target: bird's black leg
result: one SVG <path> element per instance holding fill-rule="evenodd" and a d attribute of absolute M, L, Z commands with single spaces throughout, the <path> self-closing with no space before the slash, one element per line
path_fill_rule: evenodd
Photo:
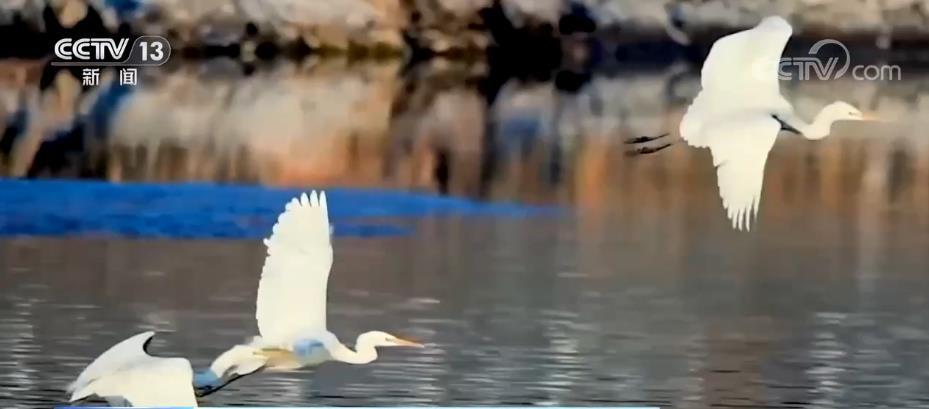
<path fill-rule="evenodd" d="M 257 370 L 246 374 L 237 374 L 228 376 L 223 379 L 221 384 L 215 385 L 209 385 L 198 388 L 195 387 L 195 395 L 198 397 L 204 397 L 214 393 L 224 388 L 235 381 L 249 375 L 261 372 L 265 370 L 265 367 L 262 367 Z"/>
<path fill-rule="evenodd" d="M 667 133 L 661 135 L 652 137 L 648 136 L 643 136 L 632 138 L 626 139 L 625 144 L 638 144 L 645 143 L 660 139 L 670 135 Z"/>
<path fill-rule="evenodd" d="M 91 395 L 87 397 L 83 398 L 74 401 L 68 402 L 70 403 L 66 406 L 74 407 L 81 406 L 85 406 L 85 404 L 90 402 L 92 399 Z"/>
<path fill-rule="evenodd" d="M 627 151 L 626 152 L 626 156 L 637 156 L 641 155 L 654 153 L 665 149 L 671 146 L 673 143 L 667 143 L 661 146 L 653 147 L 646 147 L 648 146 L 641 147 Z"/>
<path fill-rule="evenodd" d="M 654 153 L 670 147 L 673 143 L 668 143 L 658 146 L 643 146 L 643 145 L 666 137 L 670 134 L 666 133 L 661 135 L 652 137 L 650 136 L 642 136 L 634 138 L 630 138 L 625 141 L 625 144 L 630 145 L 637 145 L 636 147 L 626 151 L 626 156 L 635 156 Z"/>

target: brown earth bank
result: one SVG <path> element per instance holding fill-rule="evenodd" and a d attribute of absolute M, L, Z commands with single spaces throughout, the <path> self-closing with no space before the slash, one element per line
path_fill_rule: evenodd
<path fill-rule="evenodd" d="M 715 0 L 311 0 L 6 0 L 0 3 L 0 37 L 21 39 L 5 46 L 33 45 L 22 33 L 88 32 L 93 31 L 124 32 L 164 35 L 180 48 L 235 47 L 235 52 L 246 57 L 261 53 L 260 44 L 279 49 L 351 51 L 364 53 L 395 54 L 419 49 L 430 53 L 478 52 L 495 45 L 535 43 L 545 46 L 544 40 L 590 36 L 622 41 L 632 38 L 656 39 L 684 44 L 715 38 L 718 34 L 754 25 L 763 16 L 777 14 L 791 19 L 799 36 L 856 39 L 884 48 L 898 44 L 929 39 L 929 0 L 765 0 L 749 1 Z"/>

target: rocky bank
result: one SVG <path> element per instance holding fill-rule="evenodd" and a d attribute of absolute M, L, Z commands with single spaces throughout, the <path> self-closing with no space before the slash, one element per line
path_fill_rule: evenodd
<path fill-rule="evenodd" d="M 555 38 L 582 33 L 626 38 L 655 37 L 686 43 L 707 33 L 733 30 L 753 25 L 763 16 L 773 14 L 785 15 L 796 25 L 798 34 L 866 39 L 884 47 L 892 45 L 895 40 L 923 40 L 929 37 L 929 0 L 504 0 L 110 0 L 4 0 L 0 5 L 0 26 L 18 25 L 42 32 L 59 28 L 64 30 L 89 20 L 112 31 L 122 30 L 167 36 L 177 43 L 190 47 L 240 45 L 265 43 L 304 46 L 311 49 L 403 51 L 413 49 L 444 53 L 466 50 L 482 50 L 517 32 Z"/>

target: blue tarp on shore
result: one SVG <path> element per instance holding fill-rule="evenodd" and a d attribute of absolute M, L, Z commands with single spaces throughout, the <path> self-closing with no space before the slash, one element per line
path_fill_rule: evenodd
<path fill-rule="evenodd" d="M 275 220 L 287 201 L 304 191 L 312 189 L 289 189 L 205 183 L 159 184 L 117 184 L 97 181 L 31 180 L 0 179 L 0 236 L 111 236 L 149 238 L 258 238 L 267 236 Z M 508 204 L 488 203 L 466 199 L 394 190 L 327 188 L 330 216 L 336 235 L 369 236 L 404 234 L 410 232 L 410 224 L 394 221 L 401 219 L 454 215 L 467 216 L 521 217 L 557 214 L 557 209 Z"/>

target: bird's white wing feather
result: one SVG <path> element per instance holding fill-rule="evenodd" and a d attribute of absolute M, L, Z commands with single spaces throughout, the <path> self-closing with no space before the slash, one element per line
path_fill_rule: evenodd
<path fill-rule="evenodd" d="M 714 43 L 702 69 L 701 76 L 701 90 L 687 110 L 680 124 L 680 135 L 689 145 L 697 147 L 707 147 L 710 142 L 703 138 L 712 133 L 703 130 L 731 117 L 736 113 L 756 110 L 774 113 L 789 112 L 793 109 L 780 93 L 779 80 L 779 66 L 781 57 L 792 32 L 790 24 L 781 17 L 768 17 L 755 27 L 723 37 Z"/>
<path fill-rule="evenodd" d="M 326 303 L 327 283 L 333 259 L 333 253 L 330 237 L 330 227 L 325 192 L 317 195 L 315 191 L 308 196 L 304 195 L 289 202 L 273 228 L 272 235 L 264 241 L 268 252 L 262 271 L 257 297 L 256 316 L 260 333 L 265 342 L 287 347 L 303 334 L 326 329 Z"/>
<path fill-rule="evenodd" d="M 103 377 L 118 371 L 148 356 L 144 348 L 154 335 L 154 331 L 148 331 L 133 336 L 118 343 L 104 352 L 82 371 L 76 380 L 67 386 L 67 391 L 72 393 L 71 401 L 81 399 L 89 395 L 81 393 L 93 382 Z"/>
<path fill-rule="evenodd" d="M 774 16 L 765 18 L 754 28 L 735 33 L 721 38 L 714 43 L 701 71 L 701 85 L 703 89 L 715 92 L 732 92 L 756 95 L 760 93 L 779 93 L 780 61 L 787 43 L 792 34 L 792 27 L 783 17 Z"/>
<path fill-rule="evenodd" d="M 752 222 L 757 216 L 760 205 L 766 160 L 780 130 L 780 123 L 772 117 L 764 114 L 747 114 L 743 117 L 733 118 L 722 125 L 707 129 L 708 133 L 702 137 L 710 148 L 717 171 L 717 179 L 721 200 L 734 229 L 750 231 Z"/>
<path fill-rule="evenodd" d="M 198 407 L 192 384 L 193 371 L 188 360 L 181 358 L 149 358 L 148 362 L 118 373 L 105 385 L 115 394 L 124 398 L 131 406 L 154 407 Z"/>
<path fill-rule="evenodd" d="M 192 384 L 192 370 L 188 360 L 181 358 L 159 358 L 148 355 L 145 349 L 155 332 L 148 331 L 131 337 L 113 346 L 98 357 L 80 374 L 77 380 L 68 386 L 68 391 L 72 393 L 70 400 L 74 401 L 94 395 L 104 398 L 111 402 L 124 401 L 133 406 L 197 406 Z"/>

